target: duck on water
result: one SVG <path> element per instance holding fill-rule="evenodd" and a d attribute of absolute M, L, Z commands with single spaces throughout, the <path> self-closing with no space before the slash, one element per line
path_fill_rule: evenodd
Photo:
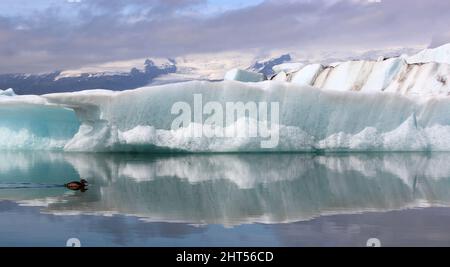
<path fill-rule="evenodd" d="M 79 191 L 83 192 L 87 190 L 88 182 L 84 179 L 79 180 L 81 181 L 73 181 L 66 184 L 64 184 L 64 188 L 65 187 L 71 190 L 75 191 Z"/>

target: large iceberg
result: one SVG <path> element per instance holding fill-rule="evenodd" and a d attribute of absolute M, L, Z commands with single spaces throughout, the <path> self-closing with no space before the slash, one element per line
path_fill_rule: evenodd
<path fill-rule="evenodd" d="M 301 85 L 307 85 L 321 89 L 339 91 L 378 92 L 392 92 L 407 95 L 416 95 L 420 96 L 429 95 L 443 95 L 445 96 L 450 94 L 450 83 L 448 80 L 450 76 L 450 44 L 433 49 L 426 49 L 415 55 L 409 57 L 405 55 L 391 58 L 381 58 L 376 61 L 358 60 L 342 62 L 326 65 L 316 64 L 310 64 L 286 73 L 281 72 L 273 79 L 278 81 L 283 80 Z M 275 69 L 283 67 L 274 66 Z M 286 76 L 291 78 L 285 79 Z"/>
<path fill-rule="evenodd" d="M 149 87 L 120 92 L 97 90 L 69 93 L 52 94 L 41 96 L 0 96 L 0 149 L 44 149 L 74 151 L 172 151 L 205 152 L 273 151 L 450 151 L 450 98 L 444 96 L 423 98 L 404 96 L 394 93 L 364 92 L 341 92 L 322 90 L 307 86 L 269 81 L 257 83 L 244 83 L 233 81 L 217 82 L 190 82 Z M 193 105 L 195 95 L 202 95 L 204 102 L 215 101 L 224 105 L 228 102 L 278 102 L 280 107 L 279 134 L 279 145 L 270 149 L 261 149 L 261 138 L 194 137 L 185 134 L 195 124 L 176 130 L 171 130 L 171 125 L 176 116 L 171 113 L 173 104 L 180 101 Z"/>
<path fill-rule="evenodd" d="M 417 54 L 410 57 L 407 60 L 409 64 L 428 63 L 433 62 L 450 64 L 450 43 L 448 44 L 442 45 L 442 46 L 430 49 L 426 49 L 422 51 Z"/>

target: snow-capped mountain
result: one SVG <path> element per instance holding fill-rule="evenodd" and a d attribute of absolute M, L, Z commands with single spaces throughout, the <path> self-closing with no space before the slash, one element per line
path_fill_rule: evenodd
<path fill-rule="evenodd" d="M 170 60 L 157 64 L 152 60 L 148 59 L 142 62 L 141 66 L 131 67 L 127 70 L 125 69 L 127 65 L 123 66 L 118 64 L 112 68 L 107 65 L 94 66 L 90 67 L 82 68 L 78 70 L 58 71 L 46 74 L 39 74 L 35 75 L 29 74 L 4 74 L 0 75 L 0 88 L 4 89 L 13 88 L 16 93 L 21 95 L 28 94 L 38 94 L 78 91 L 82 90 L 100 88 L 115 90 L 131 89 L 147 85 L 154 79 L 159 76 L 176 72 L 177 69 L 173 61 Z"/>
<path fill-rule="evenodd" d="M 274 72 L 273 67 L 284 63 L 289 62 L 293 59 L 292 58 L 290 54 L 284 54 L 279 57 L 271 59 L 260 61 L 255 62 L 248 70 L 264 74 L 267 77 L 273 76 Z"/>
<path fill-rule="evenodd" d="M 259 56 L 258 54 L 249 52 L 224 52 L 222 53 L 215 53 L 195 54 L 178 57 L 174 59 L 176 63 L 177 71 L 166 75 L 162 75 L 154 79 L 151 84 L 156 85 L 195 80 L 199 80 L 216 81 L 223 80 L 225 73 L 229 70 L 234 68 L 245 69 L 249 68 L 258 61 L 266 61 L 277 57 L 276 55 L 266 56 Z"/>

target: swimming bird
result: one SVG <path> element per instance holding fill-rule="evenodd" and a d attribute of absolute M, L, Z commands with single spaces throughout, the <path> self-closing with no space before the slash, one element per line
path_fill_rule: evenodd
<path fill-rule="evenodd" d="M 81 191 L 83 192 L 87 190 L 88 183 L 85 179 L 81 179 L 78 183 L 78 181 L 73 181 L 63 185 L 65 186 L 65 187 L 71 190 L 77 191 Z"/>

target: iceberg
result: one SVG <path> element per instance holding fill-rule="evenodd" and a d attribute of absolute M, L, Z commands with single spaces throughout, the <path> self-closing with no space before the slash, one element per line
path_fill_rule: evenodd
<path fill-rule="evenodd" d="M 324 90 L 343 91 L 374 92 L 391 92 L 406 95 L 416 95 L 420 96 L 433 95 L 450 95 L 450 83 L 447 81 L 450 76 L 450 65 L 435 62 L 416 64 L 409 64 L 403 57 L 386 59 L 381 61 L 350 61 L 331 66 L 323 66 L 319 64 L 315 64 L 307 65 L 296 72 L 291 73 L 292 78 L 289 82 L 301 85 L 307 85 Z M 273 80 L 284 80 L 285 73 L 280 72 Z"/>
<path fill-rule="evenodd" d="M 265 78 L 263 74 L 239 69 L 232 69 L 225 74 L 224 80 L 229 80 L 245 82 L 259 82 L 264 80 Z"/>
<path fill-rule="evenodd" d="M 11 88 L 4 90 L 0 89 L 0 96 L 14 96 L 15 94 L 15 93 L 12 88 Z"/>
<path fill-rule="evenodd" d="M 303 85 L 313 85 L 313 83 L 316 79 L 319 74 L 323 69 L 323 66 L 320 64 L 311 64 L 304 67 L 297 72 L 294 73 L 291 82 L 296 84 Z"/>
<path fill-rule="evenodd" d="M 420 97 L 387 92 L 364 92 L 321 90 L 313 87 L 284 82 L 267 81 L 256 83 L 245 83 L 234 81 L 211 82 L 196 81 L 141 88 L 119 92 L 104 90 L 94 90 L 70 93 L 62 93 L 39 96 L 16 96 L 0 97 L 0 150 L 53 150 L 99 152 L 116 152 L 127 151 L 150 152 L 160 151 L 191 152 L 327 151 L 450 151 L 450 98 L 446 96 Z M 261 149 L 262 137 L 225 138 L 204 136 L 195 137 L 185 134 L 194 128 L 202 126 L 194 123 L 177 130 L 171 130 L 171 124 L 176 116 L 170 112 L 173 104 L 180 101 L 193 104 L 195 94 L 201 94 L 205 103 L 211 101 L 225 104 L 229 102 L 278 102 L 280 109 L 278 145 L 270 149 Z M 245 115 L 235 122 L 238 130 L 246 130 L 241 126 Z"/>
<path fill-rule="evenodd" d="M 436 48 L 430 49 L 426 49 L 422 51 L 417 54 L 407 58 L 408 63 L 411 64 L 429 63 L 432 62 L 439 63 L 450 64 L 450 44 L 446 44 Z"/>
<path fill-rule="evenodd" d="M 450 84 L 448 80 L 450 76 L 450 44 L 432 49 L 426 49 L 413 56 L 402 55 L 398 57 L 387 58 L 381 57 L 377 61 L 357 60 L 342 62 L 338 62 L 326 65 L 316 64 L 310 64 L 288 72 L 290 79 L 285 79 L 286 73 L 280 70 L 273 80 L 285 81 L 301 85 L 309 85 L 323 90 L 346 91 L 375 92 L 392 92 L 407 95 L 417 95 L 421 96 L 438 95 L 450 95 Z"/>
<path fill-rule="evenodd" d="M 304 64 L 302 63 L 285 63 L 277 65 L 276 65 L 272 67 L 272 70 L 277 74 L 281 72 L 285 72 L 288 73 L 292 72 L 297 71 L 303 67 L 304 67 Z"/>
<path fill-rule="evenodd" d="M 282 71 L 280 72 L 274 77 L 273 76 L 273 80 L 278 81 L 287 81 L 288 79 L 288 74 L 286 72 Z"/>
<path fill-rule="evenodd" d="M 62 150 L 66 144 L 74 135 L 78 131 L 80 124 L 73 110 L 69 108 L 53 105 L 40 96 L 16 96 L 11 89 L 8 94 L 0 95 L 0 149 L 7 150 Z"/>

